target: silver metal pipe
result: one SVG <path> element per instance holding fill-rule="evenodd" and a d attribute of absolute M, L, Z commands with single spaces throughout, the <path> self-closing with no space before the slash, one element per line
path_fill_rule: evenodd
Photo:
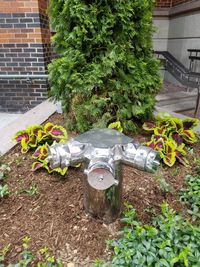
<path fill-rule="evenodd" d="M 155 151 L 148 147 L 141 145 L 118 131 L 110 129 L 95 129 L 89 131 L 70 140 L 65 144 L 59 144 L 49 147 L 48 160 L 52 168 L 71 166 L 75 166 L 79 163 L 84 163 L 85 167 L 86 167 L 84 172 L 87 176 L 87 178 L 83 179 L 84 197 L 84 204 L 86 211 L 94 216 L 102 219 L 107 223 L 114 221 L 120 213 L 121 209 L 122 195 L 122 182 L 123 178 L 121 174 L 121 165 L 124 163 L 141 170 L 151 172 L 157 169 L 159 162 L 158 152 Z"/>

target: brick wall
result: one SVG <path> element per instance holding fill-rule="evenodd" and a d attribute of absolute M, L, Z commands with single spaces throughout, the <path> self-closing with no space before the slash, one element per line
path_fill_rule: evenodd
<path fill-rule="evenodd" d="M 191 0 L 173 0 L 173 6 L 175 6 L 185 3 L 193 1 Z"/>
<path fill-rule="evenodd" d="M 170 7 L 179 5 L 183 3 L 191 2 L 193 0 L 157 0 L 156 2 L 156 6 L 159 7 L 164 8 L 168 8 Z"/>
<path fill-rule="evenodd" d="M 167 8 L 171 6 L 172 4 L 172 0 L 157 0 L 156 3 L 157 8 L 158 7 Z"/>
<path fill-rule="evenodd" d="M 0 74 L 30 74 L 34 75 L 41 74 L 46 74 L 47 70 L 47 66 L 51 58 L 50 34 L 48 17 L 46 16 L 47 0 L 0 0 Z M 42 102 L 47 96 L 47 92 L 48 84 L 46 79 L 36 80 L 37 79 L 32 80 L 32 83 L 28 83 L 25 79 L 5 79 L 0 79 L 0 111 L 16 111 L 23 112 Z"/>

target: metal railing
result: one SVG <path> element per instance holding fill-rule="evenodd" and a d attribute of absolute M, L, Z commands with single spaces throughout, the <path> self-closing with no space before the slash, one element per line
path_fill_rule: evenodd
<path fill-rule="evenodd" d="M 164 59 L 165 61 L 165 69 L 177 79 L 180 83 L 188 88 L 188 87 L 192 88 L 197 89 L 197 97 L 194 115 L 196 117 L 200 107 L 200 73 L 194 72 L 192 72 L 187 68 L 173 56 L 167 51 L 155 51 L 155 53 L 158 57 L 160 59 Z"/>

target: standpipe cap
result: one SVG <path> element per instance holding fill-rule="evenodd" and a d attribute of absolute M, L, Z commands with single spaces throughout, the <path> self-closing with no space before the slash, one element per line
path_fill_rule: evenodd
<path fill-rule="evenodd" d="M 118 180 L 116 180 L 114 176 L 114 172 L 110 166 L 109 165 L 108 163 L 106 166 L 105 162 L 103 165 L 100 161 L 99 163 L 95 164 L 88 169 L 83 172 L 87 175 L 88 182 L 90 186 L 97 190 L 105 190 L 109 188 L 114 185 L 118 185 Z"/>

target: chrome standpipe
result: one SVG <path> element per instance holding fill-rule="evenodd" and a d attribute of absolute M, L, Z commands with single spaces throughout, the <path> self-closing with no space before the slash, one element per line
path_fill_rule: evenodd
<path fill-rule="evenodd" d="M 139 145 L 131 138 L 113 129 L 94 129 L 69 140 L 66 144 L 62 144 L 54 145 L 49 148 L 49 155 L 48 160 L 52 168 L 71 166 L 75 166 L 80 163 L 85 163 L 86 167 L 84 171 L 87 178 L 83 179 L 84 193 L 84 206 L 87 212 L 94 216 L 104 220 L 107 223 L 114 221 L 119 215 L 121 211 L 122 195 L 122 184 L 123 178 L 121 172 L 121 163 L 127 164 L 144 171 L 152 172 L 157 169 L 159 162 L 159 154 L 155 151 L 148 147 Z"/>

